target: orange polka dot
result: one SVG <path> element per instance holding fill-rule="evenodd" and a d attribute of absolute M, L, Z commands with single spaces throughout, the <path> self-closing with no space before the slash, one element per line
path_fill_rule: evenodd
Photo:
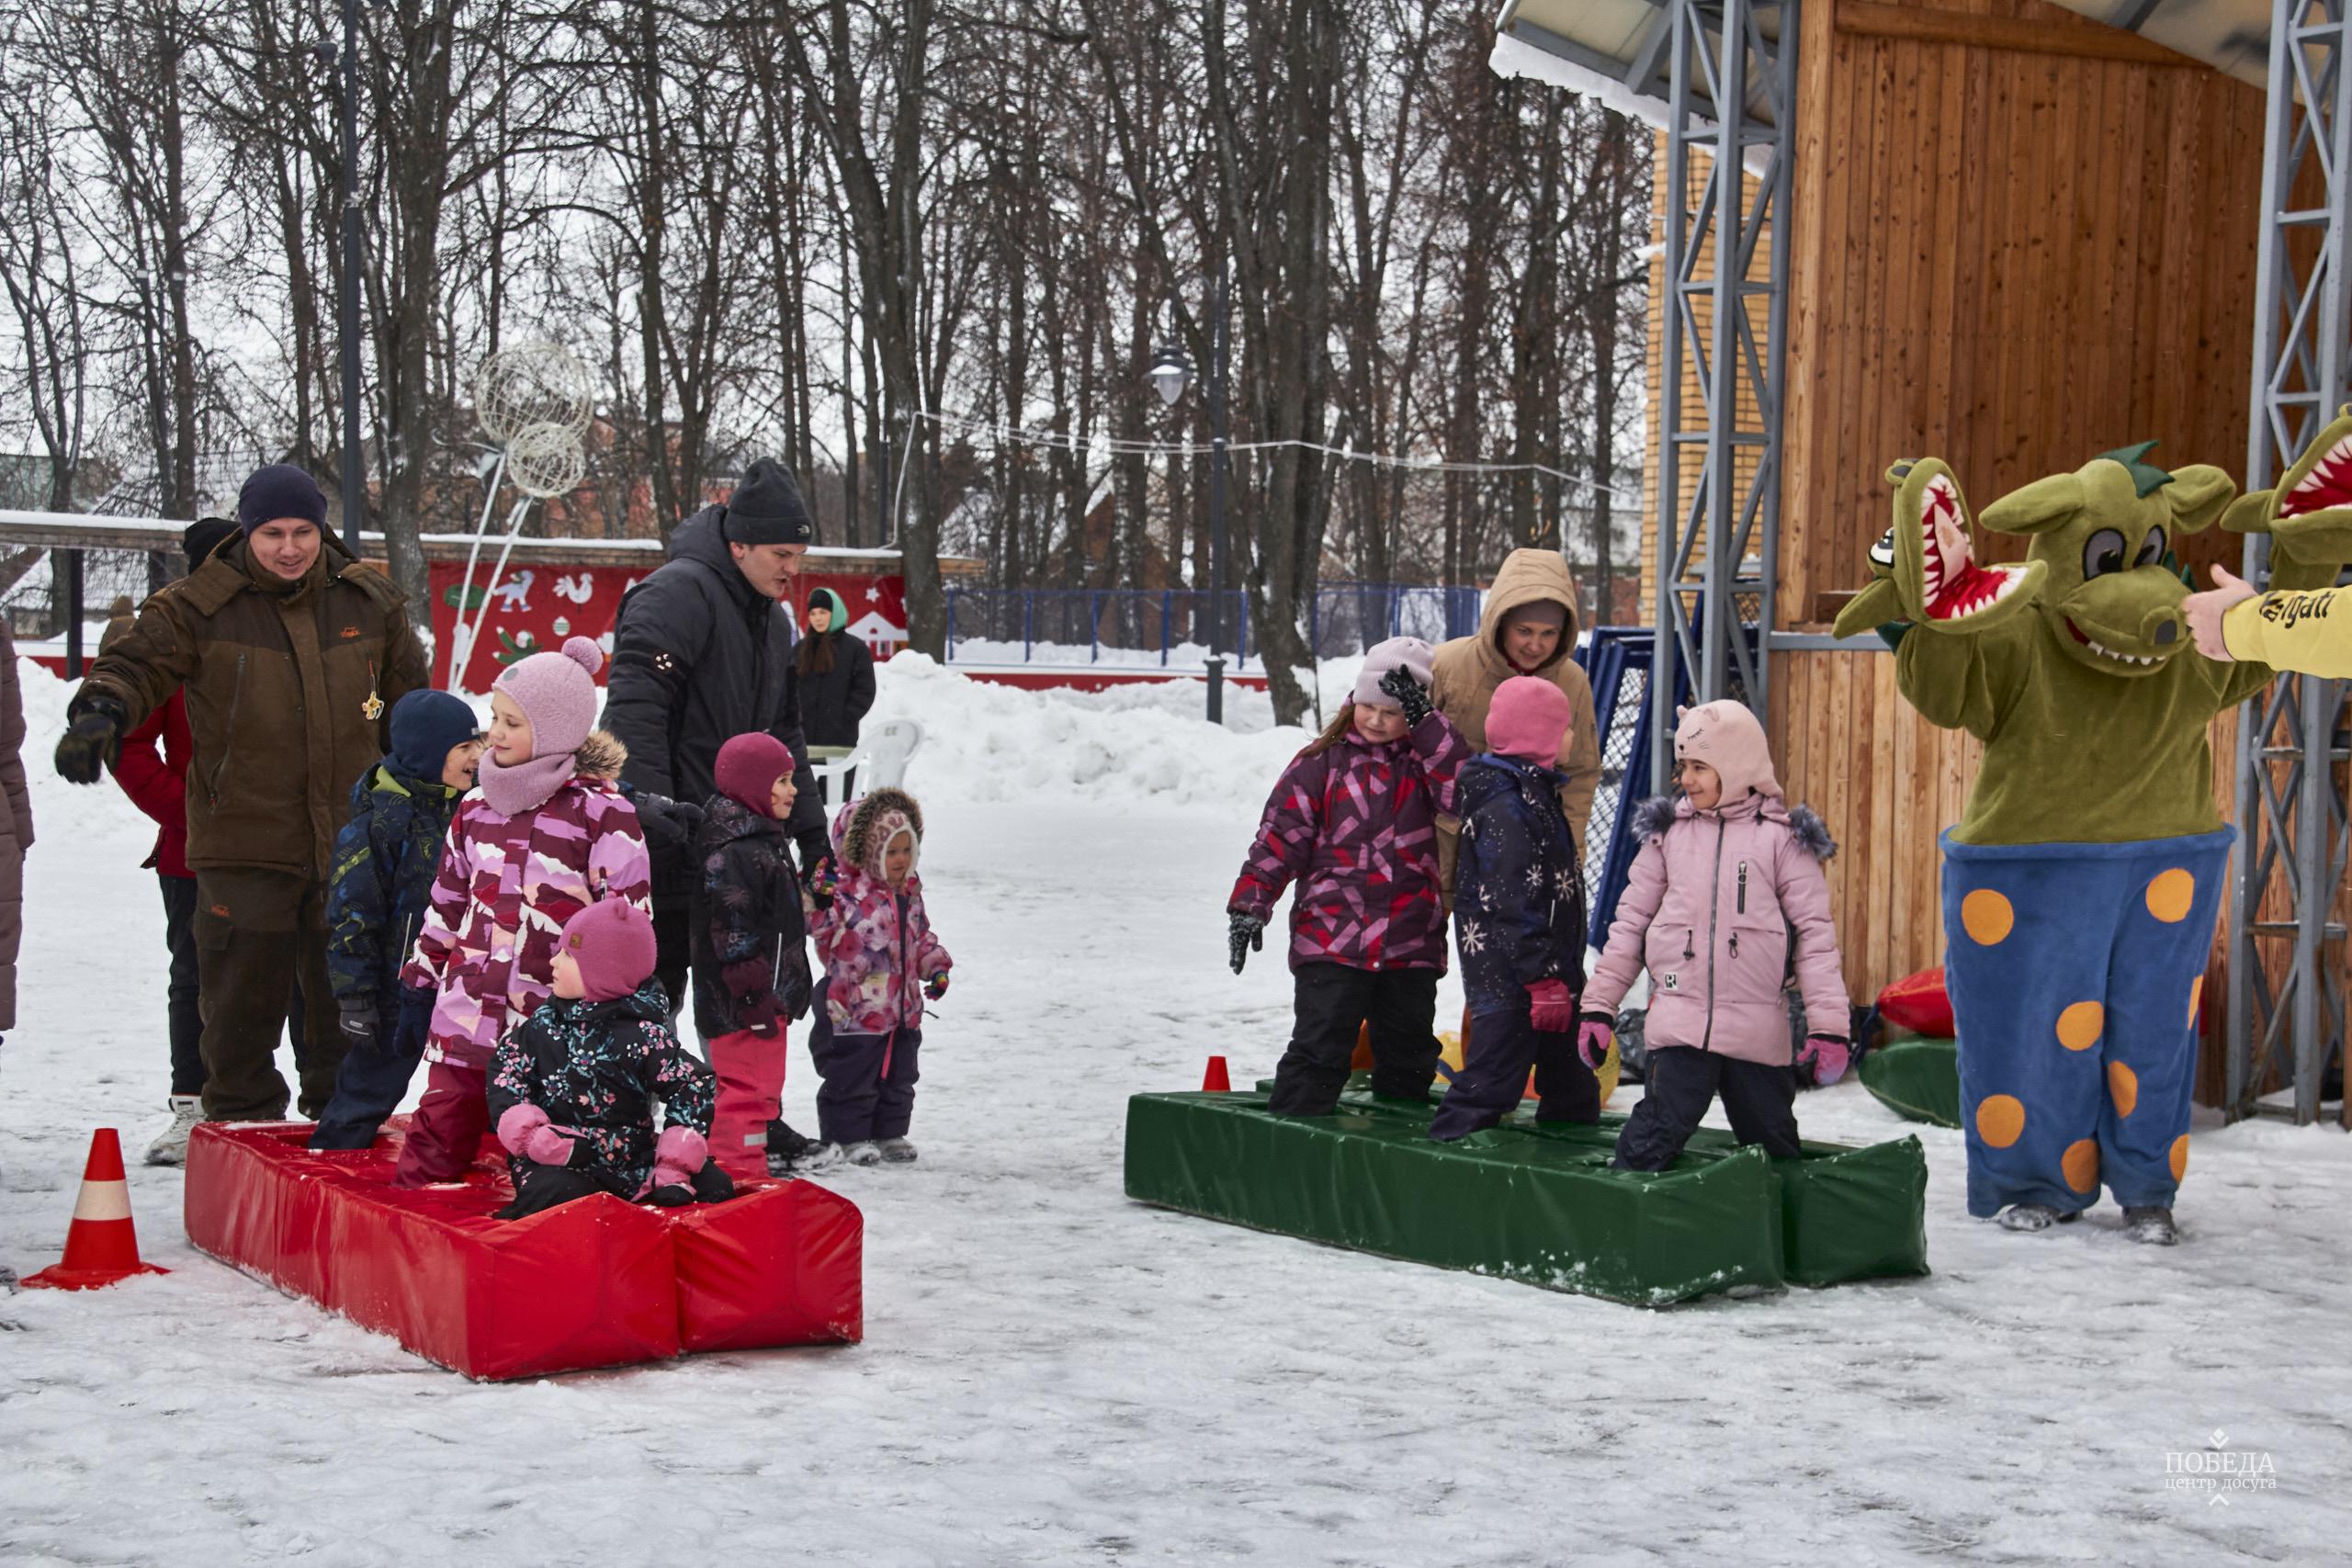
<path fill-rule="evenodd" d="M 2099 1161 L 2098 1149 L 2095 1140 L 2084 1139 L 2070 1145 L 2062 1157 L 2062 1172 L 2070 1188 L 2076 1192 L 2087 1194 L 2096 1191 L 2098 1182 Z"/>
<path fill-rule="evenodd" d="M 2182 868 L 2173 868 L 2160 874 L 2151 881 L 2146 890 L 2145 900 L 2148 909 L 2154 918 L 2166 923 L 2178 923 L 2188 917 L 2195 897 L 2196 886 L 2192 874 Z"/>
<path fill-rule="evenodd" d="M 2190 1028 L 2195 1028 L 2199 1021 L 2204 976 L 2200 975 L 2193 983 L 2189 1003 L 2188 1022 Z"/>
<path fill-rule="evenodd" d="M 1969 937 L 1980 945 L 1989 946 L 2000 943 L 2011 933 L 2015 923 L 2014 910 L 2008 899 L 1999 892 L 1990 889 L 1978 889 L 1966 894 L 1962 904 L 1962 923 Z"/>
<path fill-rule="evenodd" d="M 2112 1062 L 2108 1065 L 2108 1075 L 2110 1095 L 2119 1116 L 2128 1118 L 2136 1107 L 2138 1088 L 2136 1073 L 2124 1063 Z"/>
<path fill-rule="evenodd" d="M 2062 1011 L 2056 1025 L 2056 1034 L 2061 1043 L 2070 1051 L 2083 1052 L 2097 1044 L 2103 1031 L 2104 1020 L 2104 1006 L 2097 1001 L 2086 1000 L 2071 1005 Z"/>
<path fill-rule="evenodd" d="M 2188 1137 L 2185 1134 L 2176 1138 L 2171 1147 L 2169 1160 L 2170 1170 L 2177 1182 L 2184 1178 L 2188 1154 Z"/>
<path fill-rule="evenodd" d="M 1979 1101 L 1975 1115 L 1976 1127 L 1980 1136 L 1987 1145 L 1998 1148 L 2006 1148 L 2013 1145 L 2022 1134 L 2025 1118 L 2024 1107 L 2017 1098 L 2006 1095 L 1991 1095 Z"/>

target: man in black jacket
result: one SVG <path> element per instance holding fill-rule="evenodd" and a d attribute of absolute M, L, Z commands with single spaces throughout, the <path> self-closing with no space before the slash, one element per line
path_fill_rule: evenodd
<path fill-rule="evenodd" d="M 670 539 L 667 563 L 629 592 L 618 614 L 604 726 L 628 748 L 623 781 L 637 790 L 699 805 L 716 792 L 715 763 L 719 747 L 735 735 L 761 730 L 782 739 L 795 758 L 799 795 L 788 825 L 806 875 L 827 853 L 826 825 L 808 764 L 793 672 L 794 632 L 784 598 L 791 592 L 813 536 L 813 525 L 792 477 L 781 464 L 764 458 L 752 463 L 727 503 L 704 508 L 678 526 Z M 674 1006 L 685 997 L 692 865 L 656 867 L 653 893 L 660 977 Z"/>

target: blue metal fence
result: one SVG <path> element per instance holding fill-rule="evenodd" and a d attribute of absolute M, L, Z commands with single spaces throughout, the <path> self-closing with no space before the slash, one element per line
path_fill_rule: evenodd
<path fill-rule="evenodd" d="M 1651 682 L 1655 666 L 1655 638 L 1649 627 L 1600 627 L 1577 653 L 1592 686 L 1602 770 L 1585 838 L 1589 930 L 1594 945 L 1603 944 L 1639 847 L 1631 829 L 1632 807 L 1660 786 L 1650 777 Z M 1678 659 L 1675 662 L 1677 704 L 1689 702 L 1688 673 Z"/>
<path fill-rule="evenodd" d="M 1069 661 L 1080 647 L 1087 649 L 1087 661 L 1187 666 L 1197 663 L 1206 647 L 1211 594 L 1188 589 L 1131 590 L 989 589 L 955 585 L 946 588 L 946 653 L 949 662 Z M 1433 642 L 1474 629 L 1481 600 L 1476 588 L 1337 581 L 1321 584 L 1310 602 L 1304 632 L 1316 658 L 1354 655 L 1388 637 L 1412 635 Z M 1238 671 L 1250 666 L 1256 649 L 1246 593 L 1236 589 L 1226 595 L 1226 637 Z"/>

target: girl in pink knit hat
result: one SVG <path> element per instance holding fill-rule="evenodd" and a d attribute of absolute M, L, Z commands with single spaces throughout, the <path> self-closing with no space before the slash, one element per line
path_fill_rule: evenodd
<path fill-rule="evenodd" d="M 1849 1002 L 1823 865 L 1836 847 L 1815 814 L 1784 801 L 1761 724 L 1743 704 L 1721 700 L 1681 711 L 1675 736 L 1676 776 L 1682 795 L 1637 806 L 1632 825 L 1642 844 L 1584 1002 L 1577 1043 L 1585 1061 L 1597 1066 L 1609 1050 L 1615 1011 L 1636 973 L 1645 967 L 1651 979 L 1645 1093 L 1618 1139 L 1617 1168 L 1660 1171 L 1671 1166 L 1718 1094 L 1739 1143 L 1761 1145 L 1774 1158 L 1799 1156 L 1787 991 L 1802 994 L 1810 1032 L 1794 1055 L 1796 1066 L 1815 1084 L 1834 1083 L 1849 1065 Z"/>
<path fill-rule="evenodd" d="M 566 923 L 589 904 L 620 898 L 650 916 L 650 863 L 635 810 L 614 782 L 626 754 L 616 740 L 593 728 L 600 696 L 594 678 L 604 660 L 595 642 L 575 636 L 560 651 L 529 655 L 508 669 L 495 683 L 479 793 L 465 799 L 453 818 L 427 915 L 404 973 L 403 1020 L 426 1017 L 427 1087 L 402 1146 L 392 1185 L 413 1187 L 457 1180 L 473 1161 L 489 1125 L 484 1076 L 497 1043 L 551 995 L 558 946 Z"/>

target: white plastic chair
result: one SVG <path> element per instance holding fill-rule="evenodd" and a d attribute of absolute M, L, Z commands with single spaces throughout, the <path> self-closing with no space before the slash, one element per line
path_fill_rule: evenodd
<path fill-rule="evenodd" d="M 844 786 L 853 773 L 856 774 L 861 795 L 876 787 L 902 787 L 908 764 L 922 744 L 924 730 L 919 722 L 910 719 L 890 719 L 874 725 L 862 735 L 859 743 L 844 756 L 812 763 L 824 808 L 829 815 L 844 803 Z"/>
<path fill-rule="evenodd" d="M 921 724 L 913 719 L 889 719 L 871 727 L 862 737 L 858 750 L 865 755 L 872 776 L 865 781 L 867 787 L 902 787 L 908 765 L 922 745 L 924 732 Z"/>

